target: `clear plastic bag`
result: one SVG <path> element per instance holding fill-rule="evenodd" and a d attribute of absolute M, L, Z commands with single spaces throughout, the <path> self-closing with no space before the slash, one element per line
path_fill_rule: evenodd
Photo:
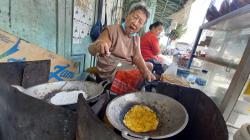
<path fill-rule="evenodd" d="M 171 75 L 177 75 L 177 72 L 178 66 L 176 62 L 175 62 L 171 64 L 166 70 L 163 74 L 166 75 L 164 74 Z"/>

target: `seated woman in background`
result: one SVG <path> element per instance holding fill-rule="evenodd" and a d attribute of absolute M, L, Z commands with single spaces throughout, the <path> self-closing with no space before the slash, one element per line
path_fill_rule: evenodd
<path fill-rule="evenodd" d="M 161 53 L 160 45 L 159 44 L 158 37 L 161 33 L 163 30 L 163 23 L 156 21 L 156 22 L 150 25 L 150 28 L 149 26 L 150 31 L 145 34 L 145 35 L 141 37 L 141 52 L 143 57 L 146 62 L 148 62 L 152 63 L 154 67 L 153 68 L 153 72 L 158 75 L 160 75 L 164 72 L 163 68 L 161 64 L 162 60 L 159 56 Z"/>

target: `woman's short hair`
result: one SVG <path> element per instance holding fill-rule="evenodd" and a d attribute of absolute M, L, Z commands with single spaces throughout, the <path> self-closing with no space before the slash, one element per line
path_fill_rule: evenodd
<path fill-rule="evenodd" d="M 136 3 L 132 5 L 130 9 L 128 14 L 130 14 L 138 10 L 140 10 L 145 14 L 147 19 L 150 17 L 150 13 L 145 4 L 140 2 L 141 3 Z"/>
<path fill-rule="evenodd" d="M 149 27 L 150 31 L 154 26 L 155 28 L 159 26 L 163 26 L 163 23 L 159 21 L 156 21 L 156 22 L 150 25 Z"/>

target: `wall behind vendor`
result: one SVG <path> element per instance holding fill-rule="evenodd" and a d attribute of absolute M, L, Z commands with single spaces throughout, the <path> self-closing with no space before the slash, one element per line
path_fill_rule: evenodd
<path fill-rule="evenodd" d="M 94 58 L 89 54 L 88 49 L 87 49 L 91 42 L 91 39 L 89 35 L 90 33 L 91 28 L 95 22 L 97 17 L 98 7 L 98 1 L 100 0 L 93 1 L 95 0 L 75 0 L 74 9 L 73 23 L 72 52 L 71 51 L 72 56 L 72 60 L 79 63 L 80 69 L 80 71 L 83 71 L 87 69 L 87 68 L 95 65 Z M 102 24 L 104 24 L 105 18 L 105 11 L 107 15 L 107 25 L 113 24 L 117 22 L 120 22 L 122 17 L 122 9 L 124 0 L 103 0 L 104 2 L 103 7 Z"/>
<path fill-rule="evenodd" d="M 6 35 L 15 38 L 12 42 L 7 42 L 4 47 L 0 46 L 0 55 L 4 56 L 6 52 L 13 47 L 15 48 L 15 44 L 18 44 L 18 52 L 14 53 L 8 57 L 0 58 L 0 62 L 17 61 L 25 61 L 41 59 L 41 56 L 45 59 L 50 59 L 52 60 L 50 81 L 65 80 L 73 80 L 83 78 L 85 69 L 94 65 L 94 59 L 89 54 L 87 49 L 91 41 L 88 33 L 95 22 L 97 13 L 98 0 L 44 0 L 40 1 L 34 0 L 0 0 L 0 28 L 2 36 L 1 40 L 2 40 L 3 45 L 7 39 Z M 128 9 L 131 4 L 140 1 L 138 0 L 105 0 L 106 4 L 103 9 L 107 14 L 107 25 L 122 21 L 121 20 L 123 15 L 124 3 L 126 3 Z M 150 9 L 153 13 L 156 5 L 156 0 L 145 0 Z M 146 26 L 150 24 L 154 14 L 152 13 L 150 19 Z M 45 55 L 40 55 L 40 53 L 41 52 Z M 20 38 L 21 42 L 17 42 Z M 51 59 L 53 58 L 59 58 L 57 59 Z M 54 61 L 60 59 L 60 61 Z"/>
<path fill-rule="evenodd" d="M 91 59 L 86 48 L 91 42 L 89 38 L 89 31 L 94 22 L 96 11 L 97 2 L 94 0 L 45 0 L 41 1 L 31 0 L 1 0 L 0 3 L 0 37 L 1 41 L 0 54 L 0 62 L 28 61 L 46 59 L 51 59 L 52 63 L 50 77 L 49 81 L 73 80 L 78 79 L 83 77 L 82 73 L 90 64 Z M 108 9 L 113 10 L 112 13 L 116 13 L 115 16 L 122 15 L 111 7 L 114 6 L 118 7 L 117 9 L 122 7 L 123 0 L 107 0 L 108 6 L 107 4 Z M 107 14 L 111 15 L 109 10 L 107 10 Z M 114 17 L 113 15 L 108 17 Z M 107 21 L 112 23 L 113 21 Z"/>

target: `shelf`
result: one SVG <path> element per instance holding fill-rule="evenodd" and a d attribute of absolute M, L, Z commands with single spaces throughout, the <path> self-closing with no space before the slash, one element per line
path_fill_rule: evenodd
<path fill-rule="evenodd" d="M 201 29 L 206 29 L 219 30 L 228 31 L 240 29 L 246 28 L 250 28 L 250 21 L 249 23 L 250 15 L 250 4 L 247 5 L 241 8 L 231 12 L 216 19 L 210 22 L 206 23 L 201 26 Z"/>
<path fill-rule="evenodd" d="M 194 56 L 194 58 L 209 62 L 219 65 L 230 68 L 236 69 L 238 65 L 239 64 L 233 63 L 231 63 L 223 59 L 219 58 L 204 57 L 200 57 Z"/>

